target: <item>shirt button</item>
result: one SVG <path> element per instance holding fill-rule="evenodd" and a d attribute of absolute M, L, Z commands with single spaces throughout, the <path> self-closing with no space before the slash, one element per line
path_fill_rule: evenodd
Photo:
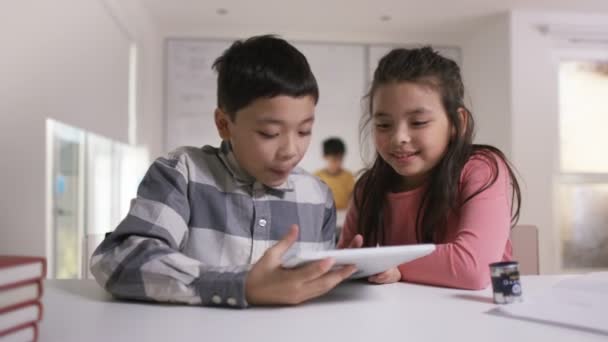
<path fill-rule="evenodd" d="M 212 302 L 215 304 L 221 304 L 222 300 L 220 296 L 216 295 L 215 294 L 212 298 Z"/>
<path fill-rule="evenodd" d="M 227 304 L 231 306 L 236 306 L 237 302 L 234 298 L 228 298 L 227 300 Z"/>
<path fill-rule="evenodd" d="M 259 222 L 258 221 L 260 227 L 265 227 L 267 223 L 267 220 L 263 219 L 260 219 Z"/>

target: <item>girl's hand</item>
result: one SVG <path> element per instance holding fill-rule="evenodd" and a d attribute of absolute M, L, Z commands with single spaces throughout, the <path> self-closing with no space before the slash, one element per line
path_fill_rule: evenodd
<path fill-rule="evenodd" d="M 340 241 L 337 246 L 337 249 L 354 248 L 358 248 L 362 247 L 363 243 L 363 240 L 362 235 L 358 234 L 349 242 L 347 244 L 346 241 Z"/>
<path fill-rule="evenodd" d="M 388 270 L 382 273 L 372 276 L 369 277 L 367 281 L 378 284 L 385 284 L 397 282 L 401 280 L 401 274 L 397 267 Z"/>

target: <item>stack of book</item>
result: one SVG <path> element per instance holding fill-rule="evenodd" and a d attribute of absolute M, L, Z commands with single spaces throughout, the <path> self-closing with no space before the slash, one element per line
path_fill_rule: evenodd
<path fill-rule="evenodd" d="M 38 325 L 42 317 L 42 304 L 40 300 L 43 292 L 43 280 L 46 274 L 46 262 L 44 258 L 19 256 L 0 256 L 0 342 L 11 341 L 36 341 L 38 336 Z"/>

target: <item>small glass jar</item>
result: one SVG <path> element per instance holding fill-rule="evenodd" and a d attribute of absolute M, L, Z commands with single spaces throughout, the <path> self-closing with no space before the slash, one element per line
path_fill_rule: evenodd
<path fill-rule="evenodd" d="M 522 290 L 520 281 L 519 264 L 517 261 L 508 261 L 504 262 L 500 262 L 489 264 L 491 274 L 493 291 L 493 299 L 495 304 L 506 304 L 523 301 Z"/>

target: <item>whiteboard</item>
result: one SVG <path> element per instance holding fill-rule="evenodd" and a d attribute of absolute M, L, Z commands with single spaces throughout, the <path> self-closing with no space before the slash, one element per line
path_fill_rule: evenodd
<path fill-rule="evenodd" d="M 214 119 L 214 111 L 217 105 L 216 90 L 216 74 L 212 69 L 213 63 L 232 42 L 226 41 L 210 41 L 187 39 L 169 39 L 166 45 L 166 59 L 165 120 L 165 150 L 170 151 L 180 146 L 188 146 L 219 145 L 220 138 L 215 128 Z"/>

